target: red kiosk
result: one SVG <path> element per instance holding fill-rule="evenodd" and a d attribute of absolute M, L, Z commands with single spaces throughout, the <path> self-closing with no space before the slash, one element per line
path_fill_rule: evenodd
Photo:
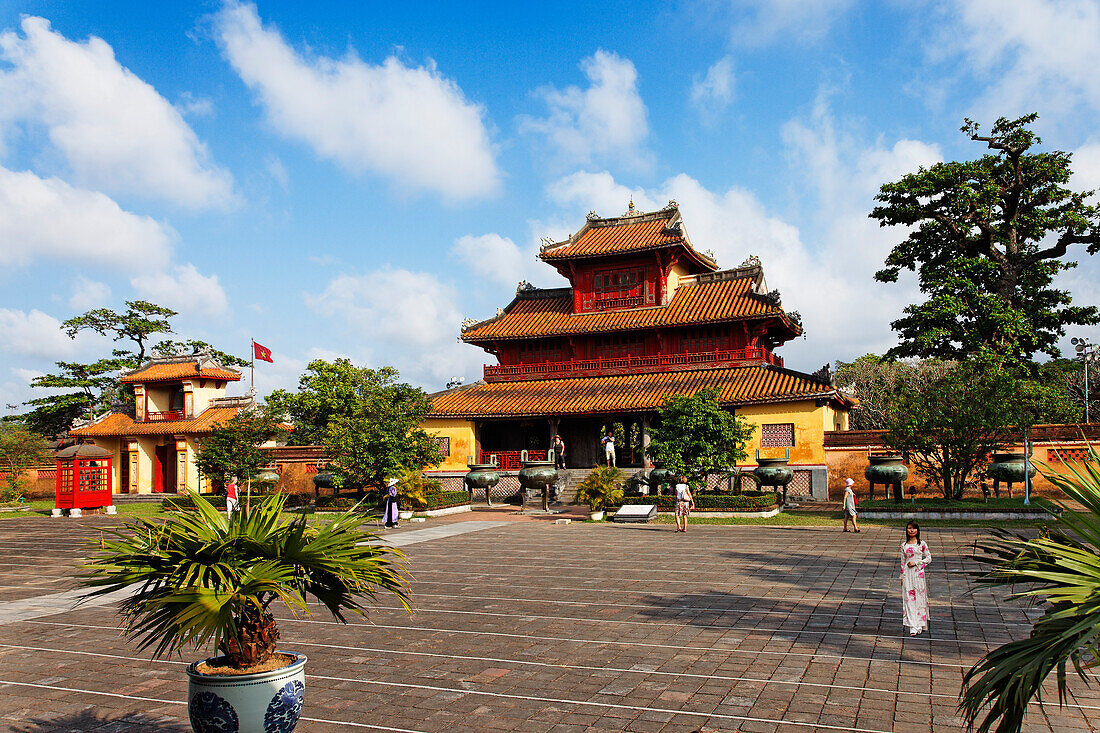
<path fill-rule="evenodd" d="M 68 509 L 78 517 L 81 509 L 108 507 L 113 506 L 112 491 L 112 452 L 91 444 L 79 444 L 57 452 L 55 456 L 57 464 L 56 479 L 56 495 L 55 506 L 57 510 Z"/>

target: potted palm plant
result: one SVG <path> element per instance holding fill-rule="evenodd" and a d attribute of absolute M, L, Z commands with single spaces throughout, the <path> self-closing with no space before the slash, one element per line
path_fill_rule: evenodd
<path fill-rule="evenodd" d="M 604 518 L 606 507 L 617 504 L 623 500 L 624 472 L 614 467 L 595 466 L 592 471 L 577 488 L 576 501 L 590 505 L 590 520 L 599 521 Z"/>
<path fill-rule="evenodd" d="M 140 519 L 111 531 L 86 563 L 82 577 L 92 596 L 121 591 L 130 593 L 120 605 L 124 632 L 158 657 L 187 647 L 212 648 L 216 656 L 189 665 L 188 711 L 195 733 L 230 731 L 265 733 L 288 733 L 294 729 L 303 707 L 305 654 L 278 650 L 280 631 L 271 610 L 278 600 L 293 614 L 310 615 L 307 598 L 318 600 L 337 620 L 346 623 L 346 613 L 366 615 L 365 603 L 378 591 L 394 593 L 409 608 L 403 555 L 399 551 L 373 541 L 376 536 L 364 529 L 366 514 L 352 510 L 338 516 L 332 522 L 310 525 L 303 514 L 291 520 L 282 517 L 285 495 L 273 494 L 226 519 L 205 497 L 192 493 L 196 512 L 183 512 L 160 521 Z"/>

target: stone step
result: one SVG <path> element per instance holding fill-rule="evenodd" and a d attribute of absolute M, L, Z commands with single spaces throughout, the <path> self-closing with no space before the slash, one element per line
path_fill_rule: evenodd
<path fill-rule="evenodd" d="M 114 494 L 112 498 L 115 505 L 123 504 L 142 503 L 158 503 L 162 502 L 164 498 L 176 496 L 173 494 L 160 494 L 153 493 L 149 494 Z"/>

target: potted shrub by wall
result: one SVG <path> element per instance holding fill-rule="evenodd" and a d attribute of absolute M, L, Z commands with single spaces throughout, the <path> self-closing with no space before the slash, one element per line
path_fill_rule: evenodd
<path fill-rule="evenodd" d="M 439 493 L 442 489 L 442 484 L 437 480 L 426 477 L 418 470 L 408 470 L 402 472 L 396 485 L 400 519 L 405 520 L 412 518 L 414 510 L 425 510 L 428 505 L 428 496 Z"/>
<path fill-rule="evenodd" d="M 603 520 L 606 507 L 615 505 L 621 502 L 623 498 L 624 473 L 619 468 L 596 466 L 592 471 L 577 488 L 576 501 L 590 505 L 590 518 L 596 521 Z"/>
<path fill-rule="evenodd" d="M 141 519 L 111 531 L 85 564 L 82 580 L 93 596 L 119 591 L 130 591 L 120 607 L 126 635 L 137 639 L 140 649 L 152 648 L 156 657 L 190 647 L 214 649 L 216 656 L 189 665 L 188 709 L 192 727 L 198 733 L 237 731 L 241 733 L 289 733 L 296 726 L 305 698 L 304 678 L 305 654 L 277 650 L 280 632 L 270 608 L 278 599 L 293 613 L 308 616 L 307 596 L 317 600 L 339 621 L 346 622 L 345 613 L 366 615 L 365 603 L 379 590 L 395 594 L 408 609 L 407 586 L 401 551 L 376 543 L 376 536 L 363 528 L 367 514 L 351 510 L 326 523 L 309 526 L 304 515 L 291 520 L 280 517 L 286 497 L 277 493 L 235 513 L 230 521 L 202 496 L 192 493 L 196 512 L 180 512 L 161 521 Z"/>

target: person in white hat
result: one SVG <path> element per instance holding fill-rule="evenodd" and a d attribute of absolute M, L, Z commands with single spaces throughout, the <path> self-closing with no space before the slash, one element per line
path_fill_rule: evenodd
<path fill-rule="evenodd" d="M 396 527 L 398 524 L 398 513 L 399 509 L 397 497 L 397 479 L 393 478 L 386 479 L 386 493 L 383 505 L 383 522 L 385 527 Z"/>
<path fill-rule="evenodd" d="M 857 520 L 856 503 L 856 499 L 853 487 L 855 483 L 853 479 L 847 478 L 845 481 L 845 490 L 843 503 L 844 513 L 844 522 L 843 531 L 848 533 L 848 521 L 851 519 L 853 531 L 857 533 L 861 531 L 858 527 Z"/>

